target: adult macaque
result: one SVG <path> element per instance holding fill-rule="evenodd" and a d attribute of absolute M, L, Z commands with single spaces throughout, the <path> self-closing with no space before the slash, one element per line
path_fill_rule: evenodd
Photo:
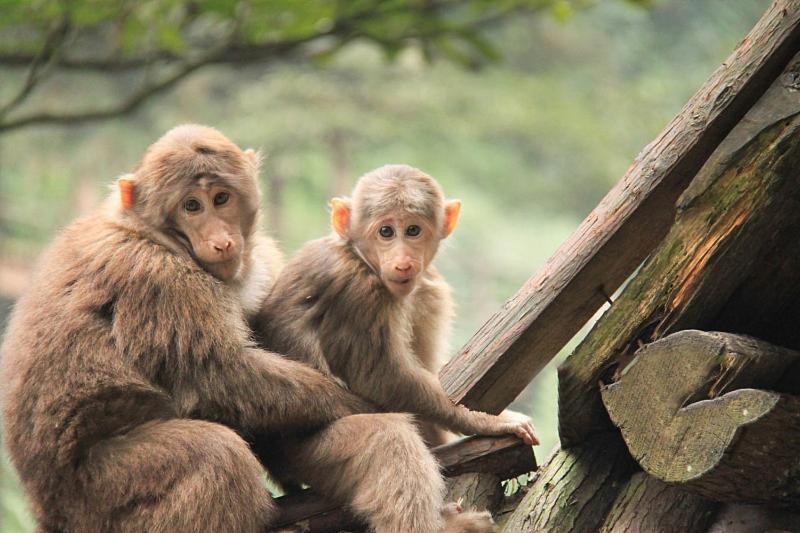
<path fill-rule="evenodd" d="M 460 209 L 460 201 L 446 202 L 439 184 L 425 173 L 405 165 L 388 165 L 361 176 L 351 199 L 337 198 L 331 201 L 334 235 L 308 243 L 282 271 L 257 317 L 254 328 L 266 347 L 307 363 L 343 381 L 355 393 L 371 401 L 386 411 L 401 411 L 419 415 L 425 420 L 462 433 L 493 435 L 513 433 L 529 444 L 538 443 L 530 418 L 507 410 L 498 417 L 455 405 L 445 393 L 435 373 L 453 311 L 449 286 L 431 264 L 441 241 L 454 230 Z M 439 444 L 447 435 L 427 428 L 429 444 Z"/>
<path fill-rule="evenodd" d="M 305 443 L 310 478 L 346 479 L 337 492 L 378 531 L 434 531 L 442 526 L 442 483 L 429 452 L 403 415 L 349 415 L 367 410 L 368 406 L 322 374 L 302 364 L 253 347 L 245 319 L 268 290 L 281 259 L 271 242 L 258 235 L 257 156 L 243 151 L 214 129 L 189 125 L 173 129 L 148 149 L 139 165 L 99 211 L 65 229 L 45 255 L 30 291 L 16 305 L 2 350 L 5 439 L 42 531 L 262 531 L 276 512 L 263 483 L 263 468 L 240 435 L 261 432 L 304 433 L 326 427 Z M 382 486 L 383 495 L 410 490 L 405 500 L 376 501 L 374 483 Z M 338 452 L 357 438 L 363 445 L 361 457 L 354 457 Z M 421 470 L 393 468 L 391 477 L 382 477 L 382 469 L 409 461 Z"/>

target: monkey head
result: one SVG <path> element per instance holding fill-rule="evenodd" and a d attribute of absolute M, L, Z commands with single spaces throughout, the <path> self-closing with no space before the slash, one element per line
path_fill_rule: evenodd
<path fill-rule="evenodd" d="M 240 271 L 243 253 L 256 227 L 260 198 L 257 182 L 258 166 L 258 155 L 252 150 L 243 151 L 215 129 L 197 125 L 182 125 L 171 130 L 149 147 L 130 180 L 133 189 L 128 200 L 130 209 L 151 228 L 161 232 L 187 250 L 197 263 L 217 278 L 226 281 L 233 280 Z"/>
<path fill-rule="evenodd" d="M 435 180 L 418 169 L 405 165 L 386 165 L 361 176 L 351 198 L 334 198 L 331 202 L 333 230 L 342 238 L 351 243 L 355 251 L 380 278 L 384 286 L 395 296 L 402 297 L 412 293 L 420 277 L 435 256 L 440 241 L 451 234 L 456 225 L 461 205 L 459 200 L 446 201 L 441 188 Z"/>

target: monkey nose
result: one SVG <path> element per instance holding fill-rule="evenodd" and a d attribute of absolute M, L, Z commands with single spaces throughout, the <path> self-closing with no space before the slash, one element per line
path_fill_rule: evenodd
<path fill-rule="evenodd" d="M 226 254 L 230 252 L 233 245 L 232 239 L 225 239 L 224 241 L 218 242 L 213 243 L 214 250 L 222 254 Z"/>
<path fill-rule="evenodd" d="M 405 263 L 403 264 L 399 264 L 395 265 L 395 269 L 401 272 L 405 273 L 411 270 L 413 268 L 412 267 L 411 263 Z"/>

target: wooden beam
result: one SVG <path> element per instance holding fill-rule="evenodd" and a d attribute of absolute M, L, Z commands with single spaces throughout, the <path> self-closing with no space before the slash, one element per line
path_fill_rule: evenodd
<path fill-rule="evenodd" d="M 537 465 L 531 448 L 515 437 L 510 436 L 496 437 L 485 437 L 473 436 L 435 448 L 433 451 L 442 467 L 445 476 L 453 477 L 468 473 L 489 473 L 498 475 L 499 479 L 507 479 L 536 470 Z M 279 528 L 300 523 L 310 531 L 321 533 L 329 531 L 339 531 L 343 527 L 363 527 L 358 520 L 337 504 L 325 500 L 309 489 L 298 493 L 281 497 L 276 500 L 281 514 L 273 527 Z"/>
<path fill-rule="evenodd" d="M 752 30 L 657 138 L 639 155 L 625 175 L 538 273 L 531 278 L 472 338 L 441 372 L 440 379 L 453 399 L 470 407 L 497 413 L 506 407 L 584 324 L 642 261 L 667 232 L 675 215 L 675 202 L 697 172 L 728 133 L 763 94 L 800 47 L 800 0 L 776 0 Z"/>

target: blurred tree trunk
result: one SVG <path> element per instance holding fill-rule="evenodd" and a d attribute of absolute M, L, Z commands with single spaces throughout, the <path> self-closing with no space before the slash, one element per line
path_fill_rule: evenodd
<path fill-rule="evenodd" d="M 336 128 L 326 135 L 325 140 L 329 150 L 333 164 L 334 173 L 329 192 L 329 197 L 338 196 L 348 194 L 352 186 L 354 179 L 350 154 L 348 146 L 348 136 L 346 132 L 340 128 Z"/>
<path fill-rule="evenodd" d="M 285 237 L 283 223 L 285 196 L 284 194 L 286 181 L 284 174 L 279 170 L 278 165 L 274 163 L 274 157 L 271 157 L 265 161 L 267 185 L 266 197 L 267 211 L 267 232 L 273 237 L 280 241 Z"/>
<path fill-rule="evenodd" d="M 9 228 L 8 227 L 7 212 L 5 206 L 5 198 L 4 185 L 5 175 L 3 169 L 3 145 L 0 141 L 0 248 L 2 245 L 2 241 L 8 233 Z"/>

